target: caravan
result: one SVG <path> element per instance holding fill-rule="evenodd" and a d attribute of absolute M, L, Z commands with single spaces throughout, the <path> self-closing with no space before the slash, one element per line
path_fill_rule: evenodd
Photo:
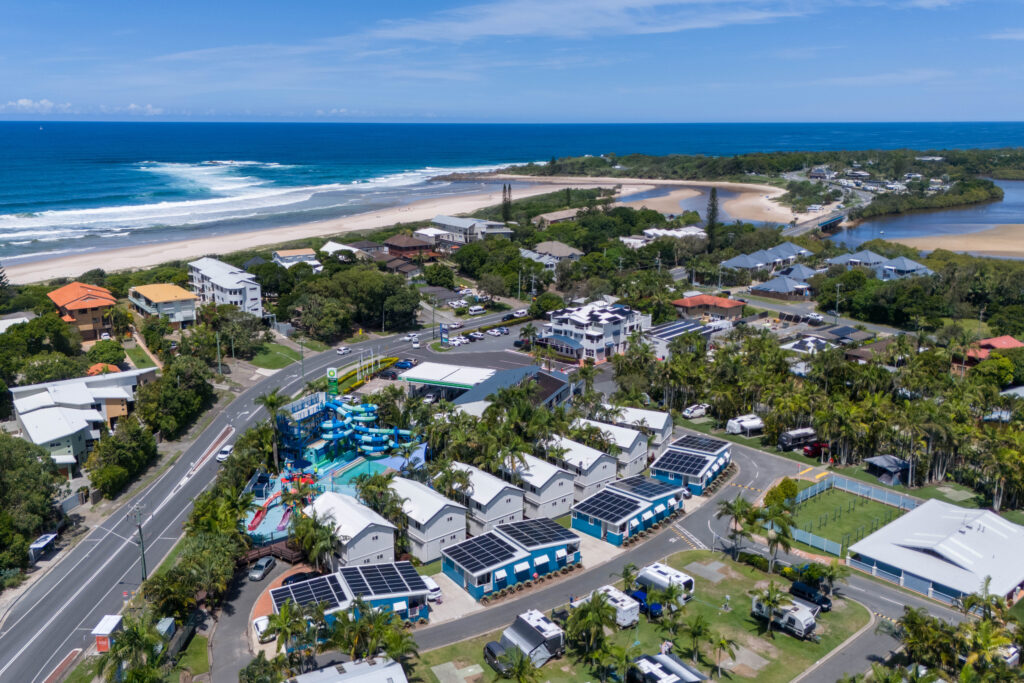
<path fill-rule="evenodd" d="M 814 613 L 808 605 L 802 602 L 795 602 L 776 608 L 772 612 L 770 617 L 771 621 L 777 629 L 787 632 L 799 638 L 806 639 L 811 636 L 816 626 Z M 769 619 L 769 608 L 763 604 L 759 596 L 753 596 L 751 614 L 761 619 Z"/>
<path fill-rule="evenodd" d="M 813 443 L 817 437 L 816 431 L 813 428 L 807 427 L 806 428 L 794 429 L 781 433 L 778 440 L 778 449 L 782 451 L 789 451 L 801 449 L 805 446 Z"/>
<path fill-rule="evenodd" d="M 538 667 L 542 666 L 551 659 L 561 656 L 565 650 L 565 635 L 562 629 L 538 610 L 532 609 L 519 615 L 510 627 L 506 628 L 502 633 L 500 644 L 506 650 L 516 647 Z"/>
<path fill-rule="evenodd" d="M 694 579 L 687 574 L 661 563 L 654 563 L 645 567 L 638 572 L 635 582 L 648 592 L 652 590 L 662 591 L 672 584 L 679 585 L 682 589 L 681 605 L 685 605 L 693 597 L 695 589 Z"/>
<path fill-rule="evenodd" d="M 755 414 L 746 414 L 734 418 L 728 421 L 726 427 L 727 434 L 744 434 L 749 435 L 754 432 L 764 430 L 764 421 Z"/>
<path fill-rule="evenodd" d="M 639 620 L 640 610 L 640 604 L 612 585 L 606 585 L 597 589 L 589 596 L 583 597 L 571 603 L 571 607 L 576 608 L 588 602 L 595 593 L 601 593 L 605 595 L 607 602 L 616 609 L 616 624 L 621 628 L 629 628 L 637 624 Z"/>

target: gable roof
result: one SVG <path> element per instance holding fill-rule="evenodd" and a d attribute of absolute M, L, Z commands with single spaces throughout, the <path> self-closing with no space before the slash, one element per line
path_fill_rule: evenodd
<path fill-rule="evenodd" d="M 967 356 L 974 359 L 983 360 L 988 358 L 991 350 L 1003 350 L 1024 347 L 1024 344 L 1010 335 L 1002 335 L 1002 336 L 984 339 L 980 340 L 967 351 Z"/>
<path fill-rule="evenodd" d="M 636 426 L 637 428 L 641 428 L 641 422 L 649 429 L 660 431 L 671 425 L 671 415 L 668 413 L 624 406 L 615 406 L 605 403 L 604 407 L 608 409 L 614 408 L 619 411 L 618 417 L 613 418 L 617 422 Z"/>
<path fill-rule="evenodd" d="M 687 308 L 702 306 L 712 306 L 720 308 L 742 308 L 745 304 L 739 301 L 705 294 L 693 296 L 675 300 L 672 302 L 673 306 Z"/>
<path fill-rule="evenodd" d="M 431 247 L 429 243 L 411 236 L 399 234 L 391 237 L 385 240 L 384 244 L 388 246 L 392 246 L 400 248 L 420 248 L 427 249 Z"/>
<path fill-rule="evenodd" d="M 639 439 L 646 442 L 646 438 L 640 431 L 626 427 L 587 419 L 578 419 L 577 424 L 594 427 L 598 429 L 603 433 L 622 450 L 631 450 Z"/>
<path fill-rule="evenodd" d="M 524 466 L 517 469 L 517 473 L 524 482 L 531 485 L 537 489 L 541 488 L 554 478 L 560 474 L 565 474 L 571 479 L 572 475 L 565 470 L 551 463 L 531 455 L 523 453 Z"/>
<path fill-rule="evenodd" d="M 547 254 L 557 258 L 564 258 L 574 256 L 579 256 L 584 255 L 582 251 L 558 241 L 543 241 L 534 246 L 534 251 L 543 254 Z"/>
<path fill-rule="evenodd" d="M 798 263 L 783 270 L 781 274 L 801 281 L 805 281 L 819 273 L 817 271 L 802 263 Z"/>
<path fill-rule="evenodd" d="M 112 306 L 116 304 L 116 299 L 110 291 L 105 288 L 75 281 L 48 293 L 47 296 L 60 308 L 75 310 Z"/>
<path fill-rule="evenodd" d="M 378 525 L 390 529 L 395 529 L 394 525 L 374 511 L 350 496 L 328 491 L 319 495 L 312 504 L 305 507 L 303 511 L 307 516 L 312 516 L 314 512 L 319 520 L 332 522 L 336 525 L 335 532 L 338 539 L 344 543 L 356 537 L 369 527 L 373 525 Z"/>
<path fill-rule="evenodd" d="M 401 477 L 395 477 L 391 483 L 391 487 L 400 497 L 405 499 L 402 505 L 406 516 L 420 524 L 425 524 L 448 505 L 464 510 L 464 506 L 447 498 L 440 493 L 422 483 Z"/>
<path fill-rule="evenodd" d="M 598 450 L 572 440 L 560 435 L 555 435 L 551 441 L 551 447 L 565 450 L 557 457 L 569 464 L 584 470 L 588 470 L 603 457 L 611 458 L 611 456 Z"/>
<path fill-rule="evenodd" d="M 486 505 L 503 492 L 510 489 L 522 496 L 522 490 L 515 486 L 497 477 L 466 463 L 456 462 L 452 466 L 469 473 L 470 483 L 470 489 L 469 498 L 482 505 Z"/>
<path fill-rule="evenodd" d="M 784 276 L 780 276 L 763 283 L 750 287 L 751 290 L 763 291 L 781 293 L 790 293 L 805 290 L 809 288 L 809 284 Z"/>

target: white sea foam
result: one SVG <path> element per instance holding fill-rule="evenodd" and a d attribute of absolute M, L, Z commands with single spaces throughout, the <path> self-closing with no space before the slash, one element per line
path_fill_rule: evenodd
<path fill-rule="evenodd" d="M 452 168 L 432 167 L 391 173 L 350 182 L 300 186 L 283 186 L 246 173 L 246 169 L 266 168 L 287 169 L 288 165 L 271 162 L 236 160 L 221 160 L 195 164 L 147 161 L 135 165 L 140 172 L 157 174 L 200 197 L 192 199 L 83 209 L 68 209 L 0 215 L 0 244 L 23 245 L 35 241 L 48 242 L 92 236 L 124 236 L 133 231 L 157 227 L 192 226 L 219 221 L 267 217 L 278 213 L 350 207 L 366 197 L 385 195 L 390 191 L 423 184 L 432 177 L 451 172 L 483 172 L 493 170 L 499 166 L 481 166 Z M 338 199 L 308 207 L 299 206 L 320 193 L 343 193 Z"/>

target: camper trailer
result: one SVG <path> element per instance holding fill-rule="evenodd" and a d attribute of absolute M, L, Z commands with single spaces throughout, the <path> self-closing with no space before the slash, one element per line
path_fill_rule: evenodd
<path fill-rule="evenodd" d="M 755 414 L 746 414 L 730 419 L 727 423 L 726 428 L 726 432 L 730 434 L 750 434 L 757 431 L 763 430 L 764 426 L 763 420 Z"/>
<path fill-rule="evenodd" d="M 529 610 L 518 616 L 512 624 L 502 632 L 500 643 L 506 650 L 513 647 L 517 648 L 526 656 L 530 658 L 537 667 L 543 666 L 550 659 L 561 656 L 565 650 L 565 634 L 561 628 L 538 610 Z"/>
<path fill-rule="evenodd" d="M 574 608 L 578 607 L 589 601 L 595 593 L 603 593 L 608 601 L 616 610 L 616 623 L 621 628 L 629 628 L 637 624 L 639 620 L 640 610 L 640 604 L 612 585 L 605 585 L 595 590 L 590 596 L 586 596 L 577 600 L 570 605 Z"/>
<path fill-rule="evenodd" d="M 812 428 L 809 427 L 791 430 L 781 433 L 778 440 L 778 449 L 784 451 L 791 451 L 801 449 L 805 446 L 813 443 L 817 438 L 816 431 Z"/>
<path fill-rule="evenodd" d="M 776 628 L 789 633 L 801 639 L 809 638 L 813 632 L 816 626 L 815 618 L 809 606 L 802 602 L 795 602 L 784 606 L 775 608 L 770 618 Z M 753 596 L 751 615 L 761 619 L 769 619 L 769 609 L 761 601 L 759 596 Z"/>
<path fill-rule="evenodd" d="M 655 563 L 646 566 L 637 573 L 636 583 L 648 591 L 652 589 L 660 591 L 664 590 L 671 584 L 676 584 L 682 587 L 684 593 L 681 599 L 683 605 L 693 597 L 695 588 L 694 579 L 687 574 L 661 563 Z"/>

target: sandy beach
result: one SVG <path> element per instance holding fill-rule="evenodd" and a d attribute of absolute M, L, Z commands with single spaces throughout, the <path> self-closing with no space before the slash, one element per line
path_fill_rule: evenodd
<path fill-rule="evenodd" d="M 421 200 L 405 205 L 333 219 L 277 228 L 233 233 L 197 239 L 155 243 L 79 254 L 9 265 L 4 269 L 12 283 L 31 283 L 62 277 L 74 277 L 99 266 L 109 272 L 150 267 L 169 261 L 193 259 L 206 255 L 217 255 L 300 239 L 384 228 L 396 223 L 428 220 L 439 214 L 462 214 L 502 203 L 500 190 L 490 192 Z M 570 180 L 555 187 L 545 183 L 515 190 L 514 198 L 523 198 L 570 187 L 591 187 L 591 184 L 578 184 Z M 643 192 L 651 186 L 629 186 L 628 192 Z"/>
<path fill-rule="evenodd" d="M 1024 224 L 1002 224 L 986 230 L 958 235 L 945 235 L 910 238 L 887 238 L 891 241 L 925 251 L 941 249 L 957 252 L 966 252 L 988 256 L 1010 258 L 1024 258 Z"/>
<path fill-rule="evenodd" d="M 671 191 L 666 195 L 632 201 L 620 201 L 615 204 L 638 209 L 645 208 L 657 211 L 666 214 L 678 214 L 682 212 L 680 202 L 701 195 L 700 191 L 693 189 L 680 189 Z"/>

